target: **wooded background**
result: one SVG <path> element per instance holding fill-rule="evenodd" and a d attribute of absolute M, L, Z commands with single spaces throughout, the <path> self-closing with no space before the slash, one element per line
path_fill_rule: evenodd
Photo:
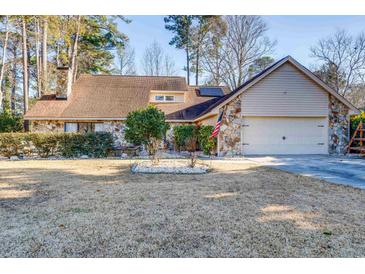
<path fill-rule="evenodd" d="M 118 29 L 118 20 L 125 24 L 134 24 L 127 17 L 121 16 L 0 16 L 0 120 L 20 118 L 37 99 L 46 94 L 64 94 L 81 73 L 98 74 L 102 73 L 123 75 L 136 74 L 157 76 L 162 75 L 176 75 L 181 68 L 177 68 L 173 56 L 167 55 L 158 41 L 146 41 L 146 48 L 140 61 L 142 72 L 136 69 L 135 51 L 122 29 Z M 227 85 L 233 90 L 275 61 L 272 57 L 277 43 L 266 36 L 268 26 L 261 16 L 196 16 L 192 15 L 180 16 L 171 15 L 164 18 L 165 27 L 171 34 L 170 45 L 184 51 L 186 56 L 186 63 L 183 68 L 186 73 L 187 82 L 192 85 Z M 314 62 L 311 68 L 314 73 L 339 93 L 347 98 L 355 105 L 361 108 L 365 107 L 365 34 L 351 35 L 345 30 L 337 30 L 308 49 Z"/>

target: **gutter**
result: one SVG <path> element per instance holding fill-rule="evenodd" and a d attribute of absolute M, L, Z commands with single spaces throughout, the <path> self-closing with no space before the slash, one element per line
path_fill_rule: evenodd
<path fill-rule="evenodd" d="M 67 118 L 61 117 L 63 118 L 57 117 L 26 117 L 23 119 L 27 120 L 40 121 L 51 120 L 56 121 L 54 120 L 63 121 L 92 121 L 96 120 L 101 121 L 124 121 L 128 119 L 126 118 L 109 118 L 111 117 L 103 118 L 99 117 L 95 118 L 74 118 L 76 117 L 71 118 Z M 196 121 L 194 120 L 170 120 L 166 119 L 166 122 L 175 123 L 192 123 Z"/>

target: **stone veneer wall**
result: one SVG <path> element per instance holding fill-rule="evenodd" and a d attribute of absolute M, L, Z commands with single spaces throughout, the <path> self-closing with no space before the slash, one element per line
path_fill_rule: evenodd
<path fill-rule="evenodd" d="M 220 133 L 219 134 L 219 155 L 224 156 L 233 157 L 231 156 L 241 155 L 241 97 L 239 96 L 229 103 L 226 108 L 223 115 Z M 349 116 L 349 108 L 333 96 L 329 95 L 329 117 L 328 134 L 329 142 L 328 142 L 330 154 L 345 154 L 345 148 L 348 144 Z"/>
<path fill-rule="evenodd" d="M 219 149 L 218 147 L 219 156 L 226 156 L 230 157 L 238 155 L 241 155 L 241 119 L 242 121 L 241 112 L 241 96 L 239 96 L 233 100 L 223 107 L 220 111 L 225 110 L 222 119 L 221 126 L 219 134 L 219 143 L 218 141 Z"/>
<path fill-rule="evenodd" d="M 128 144 L 125 140 L 124 136 L 125 128 L 124 122 L 118 121 L 106 121 L 108 122 L 103 122 L 105 131 L 113 134 L 115 147 L 116 146 L 123 146 Z M 64 132 L 64 121 L 50 120 L 48 121 L 32 121 L 31 131 L 34 132 Z M 69 121 L 72 122 L 78 122 L 76 121 Z"/>
<path fill-rule="evenodd" d="M 125 123 L 122 121 L 104 121 L 104 130 L 113 134 L 114 140 L 114 144 L 118 147 L 128 145 L 125 139 Z M 31 130 L 33 132 L 64 132 L 64 121 L 48 120 L 50 121 L 32 121 L 32 125 Z M 187 123 L 170 123 L 170 128 L 166 134 L 166 144 L 169 149 L 174 149 L 174 142 L 173 127 L 177 125 L 189 124 Z M 102 122 L 100 121 L 91 121 L 94 122 Z M 79 122 L 77 121 L 69 121 L 72 122 Z"/>
<path fill-rule="evenodd" d="M 349 122 L 349 118 L 348 114 L 349 112 L 349 108 L 332 95 L 329 95 L 329 114 L 328 118 L 329 118 L 328 132 L 329 140 L 328 144 L 329 146 L 329 154 L 345 154 L 345 148 L 349 142 L 348 138 Z"/>
<path fill-rule="evenodd" d="M 109 132 L 113 134 L 114 140 L 114 145 L 117 147 L 128 145 L 128 144 L 125 139 L 125 123 L 120 121 L 113 121 L 109 122 L 104 122 L 104 128 L 106 132 Z"/>
<path fill-rule="evenodd" d="M 34 132 L 64 132 L 64 122 L 62 121 L 54 121 L 48 120 L 46 121 L 32 121 L 31 124 L 31 131 Z"/>

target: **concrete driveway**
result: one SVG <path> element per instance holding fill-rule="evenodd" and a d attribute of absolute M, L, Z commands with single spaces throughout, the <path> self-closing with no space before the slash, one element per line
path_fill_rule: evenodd
<path fill-rule="evenodd" d="M 256 156 L 244 157 L 247 159 L 266 166 L 298 174 L 305 176 L 309 176 L 325 180 L 329 182 L 340 184 L 348 185 L 359 188 L 365 189 L 365 158 L 345 157 L 347 156 L 340 157 L 317 155 L 284 155 L 282 156 Z"/>

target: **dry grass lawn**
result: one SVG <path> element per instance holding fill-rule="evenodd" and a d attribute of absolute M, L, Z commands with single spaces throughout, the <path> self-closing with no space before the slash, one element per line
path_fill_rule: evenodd
<path fill-rule="evenodd" d="M 0 257 L 7 257 L 365 257 L 365 191 L 327 183 L 322 181 L 243 163 L 213 162 L 214 171 L 204 175 L 175 175 L 131 174 L 129 170 L 130 161 L 112 160 L 63 161 L 0 161 Z"/>

